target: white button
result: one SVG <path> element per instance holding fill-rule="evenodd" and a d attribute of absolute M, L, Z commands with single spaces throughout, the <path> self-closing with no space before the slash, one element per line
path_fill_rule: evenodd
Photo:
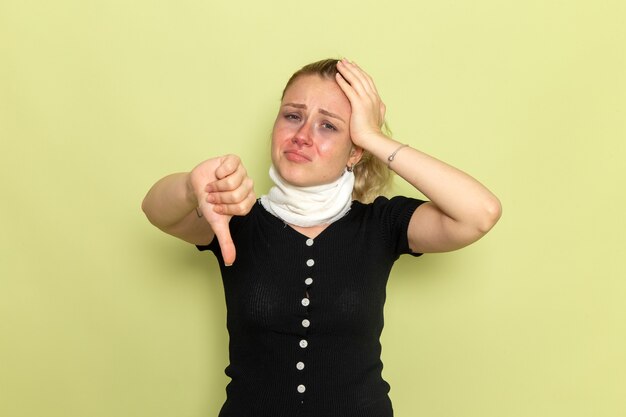
<path fill-rule="evenodd" d="M 296 368 L 299 370 L 303 370 L 305 366 L 303 362 L 299 362 L 296 364 Z"/>
<path fill-rule="evenodd" d="M 309 277 L 310 278 L 306 278 L 305 280 L 305 284 L 309 286 L 313 283 L 313 279 Z"/>
<path fill-rule="evenodd" d="M 306 240 L 306 245 L 310 247 L 311 246 L 313 245 L 314 241 L 314 240 L 310 238 Z"/>
<path fill-rule="evenodd" d="M 303 319 L 302 322 L 302 326 L 306 328 L 308 328 L 310 325 L 310 321 L 307 319 Z"/>
<path fill-rule="evenodd" d="M 299 385 L 297 388 L 298 392 L 300 393 L 304 393 L 306 391 L 306 387 L 303 385 Z"/>
<path fill-rule="evenodd" d="M 315 261 L 313 259 L 309 259 L 310 260 L 307 260 L 306 264 L 308 265 L 306 266 L 312 267 L 314 265 Z"/>
<path fill-rule="evenodd" d="M 303 340 L 305 339 L 301 340 L 299 344 L 301 348 L 305 348 L 309 345 L 308 344 L 307 340 Z"/>
<path fill-rule="evenodd" d="M 307 298 L 303 298 L 301 302 L 304 307 L 305 305 L 305 307 L 309 305 L 310 304 L 310 300 Z"/>

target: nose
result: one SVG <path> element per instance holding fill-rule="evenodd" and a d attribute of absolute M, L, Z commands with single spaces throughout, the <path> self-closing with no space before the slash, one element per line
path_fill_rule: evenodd
<path fill-rule="evenodd" d="M 295 133 L 292 138 L 292 142 L 300 146 L 306 146 L 311 144 L 311 127 L 309 123 L 303 123 L 300 127 Z"/>

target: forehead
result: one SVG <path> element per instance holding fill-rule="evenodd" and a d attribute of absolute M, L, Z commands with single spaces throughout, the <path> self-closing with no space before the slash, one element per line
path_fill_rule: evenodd
<path fill-rule="evenodd" d="M 332 107 L 336 110 L 350 111 L 350 104 L 348 99 L 339 86 L 336 81 L 316 75 L 303 75 L 294 80 L 293 82 L 285 92 L 283 99 L 283 103 L 292 102 L 300 103 L 309 106 Z"/>

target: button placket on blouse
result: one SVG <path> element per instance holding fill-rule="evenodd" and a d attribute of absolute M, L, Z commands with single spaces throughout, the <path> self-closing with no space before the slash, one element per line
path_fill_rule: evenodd
<path fill-rule="evenodd" d="M 305 292 L 306 296 L 301 300 L 301 305 L 306 308 L 308 314 L 308 307 L 310 304 L 310 299 L 308 295 L 308 288 L 312 285 L 313 281 L 312 277 L 308 276 L 304 281 L 306 288 Z M 301 324 L 304 329 L 308 329 L 311 324 L 310 320 L 306 318 L 301 321 Z M 303 384 L 299 384 L 296 389 L 299 394 L 304 394 L 306 390 L 306 386 Z M 298 361 L 296 364 L 296 369 L 300 371 L 304 370 L 306 364 L 302 361 Z M 305 349 L 308 347 L 308 343 L 307 339 L 301 339 L 299 343 L 300 348 Z M 315 263 L 314 259 L 310 258 L 306 260 L 306 264 L 309 268 L 313 267 Z M 312 247 L 314 243 L 314 239 L 308 238 L 305 243 L 307 247 Z"/>

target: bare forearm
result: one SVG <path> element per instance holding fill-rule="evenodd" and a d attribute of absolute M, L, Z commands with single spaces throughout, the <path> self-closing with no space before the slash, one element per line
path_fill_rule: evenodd
<path fill-rule="evenodd" d="M 150 222 L 163 231 L 190 243 L 201 245 L 209 244 L 216 236 L 220 245 L 224 262 L 231 265 L 235 258 L 235 248 L 230 236 L 229 223 L 233 215 L 245 215 L 250 211 L 256 201 L 252 182 L 239 158 L 235 155 L 227 155 L 220 157 L 207 159 L 196 166 L 191 172 L 172 174 L 156 182 L 143 200 L 142 207 Z"/>
<path fill-rule="evenodd" d="M 386 108 L 381 100 L 370 76 L 354 63 L 344 59 L 337 64 L 338 74 L 336 78 L 338 84 L 350 101 L 352 113 L 350 117 L 350 126 L 351 138 L 354 144 L 368 151 L 386 163 L 391 155 L 395 155 L 389 167 L 432 201 L 419 207 L 412 215 L 407 233 L 410 247 L 415 252 L 440 252 L 458 249 L 478 240 L 497 222 L 501 212 L 500 202 L 490 191 L 472 177 L 457 169 L 417 150 L 407 147 L 400 148 L 401 144 L 384 135 L 380 129 L 383 125 Z"/>
<path fill-rule="evenodd" d="M 454 221 L 466 226 L 470 226 L 484 233 L 490 229 L 499 218 L 501 209 L 499 200 L 486 187 L 466 173 L 422 152 L 407 146 L 398 150 L 402 144 L 387 137 L 380 136 L 366 149 L 384 161 L 397 149 L 396 155 L 390 163 L 390 168 L 422 193 L 445 214 Z"/>
<path fill-rule="evenodd" d="M 179 223 L 193 211 L 198 205 L 197 199 L 188 184 L 188 173 L 177 173 L 166 176 L 153 185 L 145 197 L 142 203 L 142 208 L 150 222 L 161 229 L 166 229 Z"/>

